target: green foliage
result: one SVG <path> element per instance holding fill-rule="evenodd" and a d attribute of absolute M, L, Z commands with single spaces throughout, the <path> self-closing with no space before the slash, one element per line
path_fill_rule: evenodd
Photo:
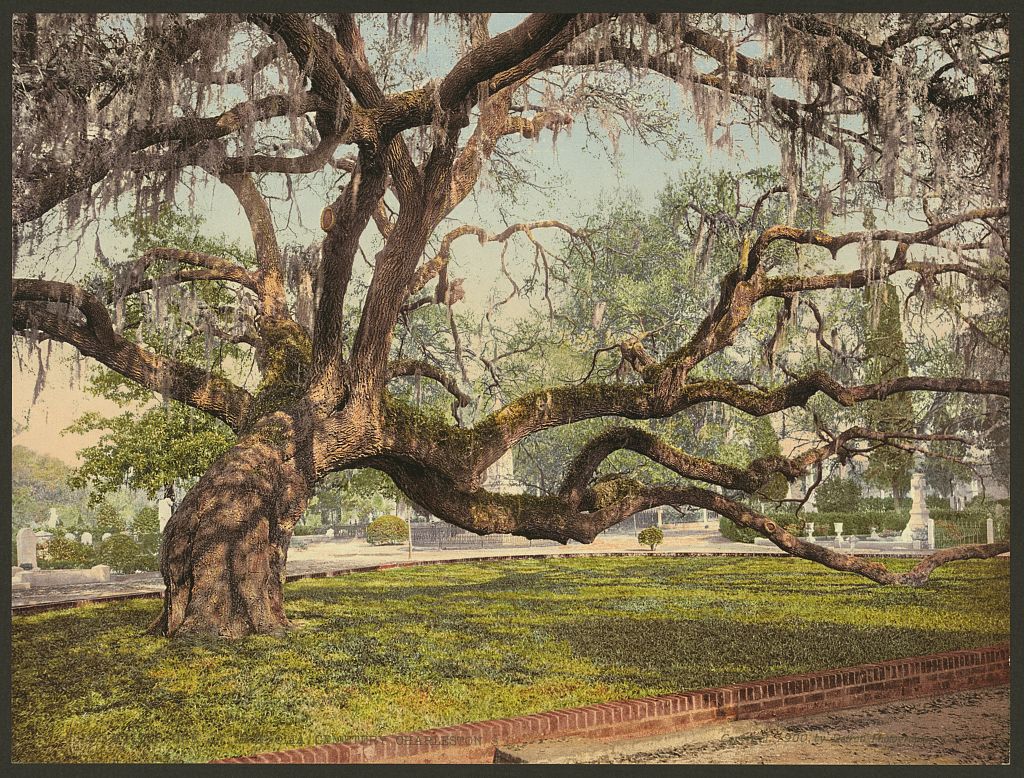
<path fill-rule="evenodd" d="M 818 511 L 823 513 L 853 511 L 859 507 L 862 499 L 861 494 L 862 490 L 860 482 L 853 478 L 845 478 L 837 474 L 833 474 L 823 480 L 815 491 L 815 504 Z M 878 507 L 892 509 L 891 500 L 888 505 Z"/>
<path fill-rule="evenodd" d="M 143 490 L 151 499 L 162 493 L 169 484 L 195 482 L 209 467 L 215 458 L 233 445 L 236 436 L 226 424 L 182 403 L 169 401 L 166 406 L 158 406 L 144 410 L 137 408 L 110 418 L 94 412 L 84 414 L 65 430 L 80 434 L 98 431 L 103 433 L 97 443 L 80 450 L 81 465 L 68 480 L 72 486 L 91 488 L 90 501 L 94 503 L 123 486 Z"/>
<path fill-rule="evenodd" d="M 286 613 L 302 628 L 281 637 L 260 636 L 226 643 L 211 638 L 168 642 L 145 631 L 161 609 L 159 600 L 138 600 L 13 617 L 11 628 L 11 759 L 26 762 L 200 762 L 315 743 L 339 742 L 367 733 L 393 733 L 744 682 L 764 678 L 992 644 L 1008 640 L 1010 622 L 1009 559 L 971 560 L 943 567 L 921 588 L 884 587 L 795 558 L 665 557 L 521 559 L 415 567 L 290 583 L 284 588 Z M 910 570 L 916 559 L 885 559 L 897 571 Z"/>
<path fill-rule="evenodd" d="M 719 530 L 721 535 L 732 541 L 752 544 L 757 537 L 762 536 L 753 529 L 738 526 L 726 517 L 719 517 Z"/>
<path fill-rule="evenodd" d="M 647 527 L 638 534 L 638 540 L 641 545 L 648 546 L 652 552 L 656 546 L 661 544 L 664 540 L 664 533 L 659 527 Z"/>
<path fill-rule="evenodd" d="M 11 475 L 10 488 L 12 529 L 16 529 L 47 521 L 50 508 L 57 508 L 62 518 L 77 521 L 86 517 L 80 515 L 76 509 L 85 502 L 85 493 L 69 484 L 72 468 L 57 458 L 38 453 L 22 445 L 13 445 L 11 451 Z"/>
<path fill-rule="evenodd" d="M 398 516 L 386 515 L 373 520 L 366 528 L 366 540 L 372 545 L 393 545 L 407 542 L 409 529 L 405 521 Z"/>
<path fill-rule="evenodd" d="M 162 542 L 162 534 L 158 532 L 146 533 L 137 535 L 136 539 L 142 551 L 143 555 L 151 555 L 158 558 L 160 546 Z M 156 568 L 141 568 L 144 569 L 158 569 Z"/>
<path fill-rule="evenodd" d="M 138 511 L 132 522 L 131 528 L 133 533 L 137 535 L 150 534 L 155 533 L 159 534 L 159 511 L 154 506 L 145 506 Z"/>
<path fill-rule="evenodd" d="M 155 394 L 112 371 L 100 367 L 91 374 L 88 392 L 115 402 L 127 411 L 109 418 L 95 412 L 82 415 L 66 431 L 80 434 L 101 431 L 100 441 L 79 453 L 83 461 L 72 478 L 72 486 L 91 488 L 93 503 L 122 486 L 144 490 L 151 498 L 177 482 L 186 486 L 206 471 L 214 459 L 234 442 L 234 435 L 225 424 L 183 404 L 168 399 L 162 407 L 153 405 Z M 162 291 L 160 318 L 135 294 L 124 298 L 121 334 L 157 353 L 223 377 L 228 367 L 237 372 L 251 365 L 251 350 L 226 342 L 212 350 L 199 316 L 212 316 L 215 326 L 229 332 L 235 325 L 236 294 L 231 285 L 220 281 L 202 281 Z M 164 208 L 156 220 L 129 215 L 115 221 L 114 227 L 133 242 L 126 261 L 110 264 L 85 284 L 104 296 L 114 294 L 115 278 L 123 275 L 134 260 L 152 247 L 171 247 L 212 254 L 249 268 L 255 265 L 254 255 L 222 237 L 214 238 L 202 235 L 203 218 Z M 156 262 L 148 270 L 156 276 L 175 270 L 169 262 Z"/>
<path fill-rule="evenodd" d="M 92 548 L 76 540 L 71 540 L 58 532 L 47 542 L 44 548 L 39 551 L 37 558 L 40 567 L 44 569 L 72 569 L 87 568 L 97 563 L 94 559 L 94 553 Z"/>
<path fill-rule="evenodd" d="M 121 534 L 115 534 L 100 544 L 96 555 L 97 563 L 109 565 L 114 573 L 132 573 L 137 570 L 150 571 L 159 569 L 157 560 L 154 553 L 147 553 L 140 544 L 127 535 Z"/>
<path fill-rule="evenodd" d="M 127 523 L 119 511 L 107 502 L 101 502 L 96 509 L 96 528 L 100 533 L 104 533 L 108 532 L 114 534 L 127 531 Z"/>
<path fill-rule="evenodd" d="M 855 510 L 850 512 L 836 511 L 804 514 L 802 521 L 798 523 L 800 534 L 804 533 L 807 522 L 814 522 L 814 533 L 817 537 L 834 535 L 834 523 L 843 523 L 843 536 L 858 535 L 869 535 L 873 526 L 880 533 L 902 531 L 909 520 L 909 513 L 890 509 L 878 511 Z M 773 518 L 781 520 L 781 516 Z M 792 515 L 787 518 L 792 521 Z"/>
<path fill-rule="evenodd" d="M 388 476 L 377 470 L 366 468 L 333 473 L 325 476 L 317 486 L 315 497 L 310 500 L 308 515 L 317 517 L 316 524 L 337 523 L 348 523 L 352 520 L 364 521 L 383 512 L 389 504 L 393 507 L 399 492 Z"/>
<path fill-rule="evenodd" d="M 866 380 L 871 383 L 888 381 L 908 375 L 907 352 L 902 332 L 900 295 L 892 284 L 885 283 L 865 288 L 865 332 Z M 882 446 L 869 454 L 864 477 L 867 483 L 891 490 L 897 499 L 910 488 L 913 453 L 889 446 Z M 866 427 L 883 432 L 904 432 L 912 430 L 915 420 L 912 394 L 899 393 L 879 401 L 864 401 L 862 409 Z M 882 248 L 873 243 L 868 251 L 878 255 Z M 865 227 L 871 228 L 875 221 L 871 217 L 865 220 Z"/>
<path fill-rule="evenodd" d="M 293 530 L 293 536 L 304 536 L 321 535 L 325 533 L 325 528 L 321 525 L 317 525 L 297 524 Z"/>

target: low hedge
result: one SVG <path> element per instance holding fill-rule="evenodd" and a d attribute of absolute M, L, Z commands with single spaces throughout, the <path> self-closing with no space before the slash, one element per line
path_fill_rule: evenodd
<path fill-rule="evenodd" d="M 320 525 L 315 526 L 311 525 L 297 524 L 293 530 L 293 536 L 302 536 L 323 535 L 326 531 L 327 527 Z"/>
<path fill-rule="evenodd" d="M 857 535 L 868 536 L 873 526 L 880 535 L 897 533 L 903 530 L 909 520 L 909 512 L 885 511 L 833 512 L 827 513 L 804 513 L 796 521 L 791 513 L 770 513 L 769 518 L 800 536 L 806 535 L 806 524 L 814 522 L 814 534 L 818 537 L 835 535 L 834 523 L 843 523 L 843 536 Z M 939 508 L 929 511 L 930 517 L 952 538 L 962 535 L 969 538 L 991 516 L 995 521 L 995 534 L 997 539 L 1007 539 L 1009 531 L 1009 510 L 989 504 L 988 509 L 973 508 L 965 511 L 956 511 Z M 754 530 L 738 527 L 727 519 L 721 517 L 719 528 L 723 536 L 736 542 L 753 543 L 758 534 Z"/>
<path fill-rule="evenodd" d="M 116 534 L 100 544 L 96 556 L 96 563 L 108 565 L 113 572 L 121 574 L 133 573 L 137 571 L 154 571 L 159 570 L 159 563 L 158 556 L 154 553 L 148 552 L 138 543 L 126 534 Z"/>
<path fill-rule="evenodd" d="M 43 569 L 74 569 L 87 568 L 97 563 L 93 548 L 76 540 L 72 540 L 62 535 L 55 534 L 40 551 L 37 557 L 38 566 Z"/>

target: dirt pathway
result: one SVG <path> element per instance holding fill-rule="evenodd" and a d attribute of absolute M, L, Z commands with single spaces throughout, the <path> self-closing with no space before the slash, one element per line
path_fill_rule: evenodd
<path fill-rule="evenodd" d="M 676 764 L 1000 764 L 1009 761 L 1009 686 L 955 693 L 940 697 L 892 703 L 764 724 L 749 732 L 708 742 L 673 745 L 660 742 L 655 750 L 644 750 L 643 741 L 634 741 L 628 752 L 582 763 Z"/>

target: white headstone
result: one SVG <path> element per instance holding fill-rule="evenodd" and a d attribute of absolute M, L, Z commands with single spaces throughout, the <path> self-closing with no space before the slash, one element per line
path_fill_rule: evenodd
<path fill-rule="evenodd" d="M 159 531 L 162 533 L 171 516 L 173 501 L 169 498 L 166 497 L 159 500 L 158 505 Z"/>
<path fill-rule="evenodd" d="M 84 532 L 81 537 L 81 542 L 85 545 L 91 546 L 93 543 L 93 538 L 92 534 L 88 532 Z"/>
<path fill-rule="evenodd" d="M 931 549 L 935 549 L 935 530 L 934 519 L 928 518 L 926 523 L 927 525 L 927 547 Z"/>
<path fill-rule="evenodd" d="M 77 538 L 74 533 L 68 532 L 63 536 L 67 539 L 71 541 L 77 541 Z"/>
<path fill-rule="evenodd" d="M 101 540 L 101 541 L 105 541 L 111 537 L 112 537 L 112 533 L 107 532 L 102 535 Z"/>
<path fill-rule="evenodd" d="M 37 565 L 36 548 L 37 550 L 37 539 L 35 534 L 30 528 L 23 528 L 18 531 L 16 538 L 17 554 L 17 560 L 19 567 L 24 564 L 31 564 L 31 569 L 35 569 Z"/>
<path fill-rule="evenodd" d="M 47 525 L 52 528 L 56 527 L 59 521 L 58 513 L 56 508 L 49 508 L 49 516 L 47 521 Z"/>
<path fill-rule="evenodd" d="M 326 536 L 329 537 L 333 538 L 335 536 L 335 532 L 333 528 L 328 528 L 325 533 Z"/>

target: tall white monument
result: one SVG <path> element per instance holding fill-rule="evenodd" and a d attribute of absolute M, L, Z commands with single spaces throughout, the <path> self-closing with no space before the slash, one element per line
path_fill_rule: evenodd
<path fill-rule="evenodd" d="M 928 536 L 928 524 L 929 516 L 924 489 L 924 476 L 920 473 L 914 473 L 912 477 L 911 490 L 912 503 L 909 520 L 901 536 L 901 540 L 905 542 L 919 541 L 927 542 Z"/>
<path fill-rule="evenodd" d="M 158 510 L 159 530 L 162 534 L 172 514 L 173 501 L 169 497 L 164 497 L 158 501 Z"/>

